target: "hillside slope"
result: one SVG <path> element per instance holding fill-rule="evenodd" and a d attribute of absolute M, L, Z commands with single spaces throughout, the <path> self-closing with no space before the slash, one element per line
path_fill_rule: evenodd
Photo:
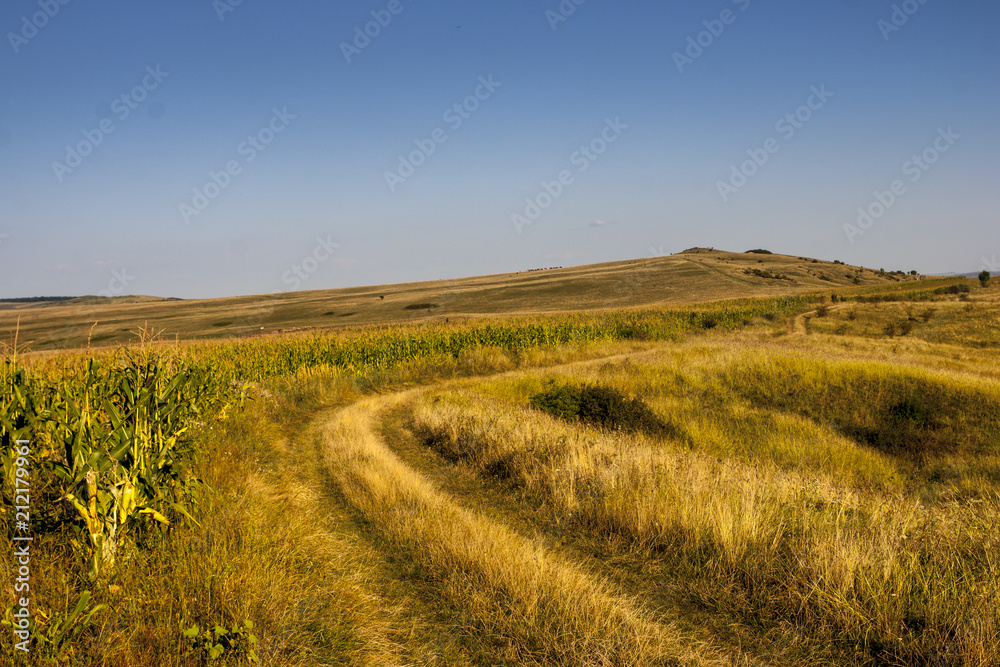
<path fill-rule="evenodd" d="M 33 350 L 56 349 L 132 341 L 138 328 L 147 326 L 169 339 L 241 336 L 291 329 L 387 324 L 435 319 L 660 306 L 744 297 L 793 294 L 854 285 L 876 285 L 913 280 L 917 277 L 779 254 L 734 253 L 710 249 L 692 249 L 674 255 L 572 267 L 424 282 L 201 300 L 154 299 L 147 297 L 97 298 L 45 303 L 0 303 L 0 335 L 11 339 L 20 319 L 18 341 Z"/>

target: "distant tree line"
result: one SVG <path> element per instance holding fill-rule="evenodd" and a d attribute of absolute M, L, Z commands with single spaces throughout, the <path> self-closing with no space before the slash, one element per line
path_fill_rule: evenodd
<path fill-rule="evenodd" d="M 63 296 L 51 296 L 49 297 L 41 296 L 39 297 L 30 297 L 12 298 L 0 299 L 0 302 L 5 303 L 28 303 L 51 302 L 71 300 L 79 297 Z"/>

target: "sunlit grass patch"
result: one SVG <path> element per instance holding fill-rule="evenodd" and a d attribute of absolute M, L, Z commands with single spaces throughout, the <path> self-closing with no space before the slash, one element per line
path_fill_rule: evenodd
<path fill-rule="evenodd" d="M 959 506 L 923 507 L 898 490 L 880 488 L 854 489 L 831 475 L 805 469 L 785 470 L 764 460 L 718 459 L 707 452 L 667 446 L 644 437 L 588 429 L 511 405 L 505 400 L 471 394 L 433 394 L 415 407 L 414 427 L 431 447 L 513 490 L 543 499 L 579 529 L 612 539 L 625 538 L 676 568 L 679 586 L 703 605 L 744 618 L 794 618 L 816 639 L 838 637 L 878 660 L 924 661 L 957 649 L 965 656 L 990 655 L 995 649 L 994 634 L 999 627 L 997 613 L 986 601 L 1000 593 L 1000 569 L 989 551 L 998 538 L 985 532 L 986 521 L 1000 517 L 1000 507 L 993 499 L 969 509 Z M 968 540 L 954 542 L 947 538 L 957 530 L 967 531 Z M 976 611 L 966 622 L 965 609 Z"/>

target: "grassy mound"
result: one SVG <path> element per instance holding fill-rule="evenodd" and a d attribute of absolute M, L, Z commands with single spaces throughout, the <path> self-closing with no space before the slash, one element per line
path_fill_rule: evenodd
<path fill-rule="evenodd" d="M 588 424 L 605 429 L 644 433 L 654 436 L 669 436 L 675 434 L 672 426 L 656 414 L 641 399 L 631 398 L 614 388 L 593 384 L 579 386 L 569 385 L 556 385 L 553 380 L 547 389 L 531 397 L 531 406 L 555 416 L 568 420 L 578 419 Z"/>
<path fill-rule="evenodd" d="M 758 406 L 793 412 L 833 426 L 856 441 L 892 455 L 916 461 L 923 461 L 940 455 L 994 453 L 1000 440 L 1000 396 L 995 387 L 987 387 L 952 376 L 881 363 L 840 362 L 833 363 L 795 358 L 784 358 L 730 367 L 723 376 L 730 389 Z"/>

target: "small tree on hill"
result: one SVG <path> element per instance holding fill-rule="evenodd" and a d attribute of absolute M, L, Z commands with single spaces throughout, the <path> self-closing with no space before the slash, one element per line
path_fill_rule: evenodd
<path fill-rule="evenodd" d="M 978 278 L 982 287 L 988 287 L 991 277 L 990 271 L 984 270 L 979 274 Z"/>

